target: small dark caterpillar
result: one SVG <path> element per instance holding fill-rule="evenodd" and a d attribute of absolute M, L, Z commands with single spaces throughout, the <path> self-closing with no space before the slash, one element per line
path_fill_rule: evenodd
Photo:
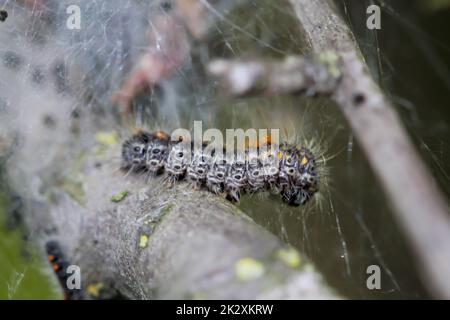
<path fill-rule="evenodd" d="M 0 22 L 4 22 L 7 18 L 8 16 L 8 12 L 5 10 L 0 10 Z"/>
<path fill-rule="evenodd" d="M 202 144 L 201 148 L 195 149 L 192 142 L 172 141 L 167 133 L 160 131 L 152 133 L 140 131 L 122 144 L 122 169 L 135 172 L 147 172 L 153 175 L 167 173 L 166 181 L 171 185 L 177 181 L 185 179 L 198 189 L 204 188 L 216 194 L 224 196 L 231 201 L 239 202 L 242 193 L 248 193 L 252 194 L 265 191 L 269 191 L 275 194 L 281 194 L 283 201 L 292 206 L 304 205 L 318 190 L 318 174 L 314 154 L 307 148 L 285 143 L 280 144 L 279 148 L 269 148 L 271 145 L 270 141 L 253 149 L 247 147 L 242 157 L 230 160 L 224 156 L 225 150 L 221 154 L 217 154 L 207 148 L 207 144 Z"/>
<path fill-rule="evenodd" d="M 66 271 L 70 264 L 64 257 L 61 247 L 57 241 L 48 241 L 45 247 L 47 255 L 47 258 L 51 265 L 53 270 L 54 271 L 63 290 L 65 299 L 68 300 L 79 300 L 85 298 L 81 289 L 68 289 L 67 284 L 68 275 Z"/>

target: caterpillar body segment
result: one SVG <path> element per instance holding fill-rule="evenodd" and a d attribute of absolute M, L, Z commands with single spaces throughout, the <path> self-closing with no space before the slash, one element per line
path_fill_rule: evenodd
<path fill-rule="evenodd" d="M 210 169 L 207 174 L 206 185 L 209 191 L 215 194 L 224 196 L 226 195 L 225 191 L 226 179 L 228 171 L 228 164 L 223 152 L 223 155 L 217 155 L 214 161 L 210 167 Z"/>
<path fill-rule="evenodd" d="M 163 132 L 159 131 L 152 134 L 153 139 L 148 142 L 145 160 L 146 169 L 152 174 L 155 175 L 161 174 L 164 170 L 164 167 L 167 162 L 167 160 L 170 150 L 170 136 Z"/>
<path fill-rule="evenodd" d="M 187 169 L 190 162 L 191 145 L 186 143 L 182 141 L 172 143 L 168 156 L 165 167 L 165 169 L 168 175 L 166 180 L 171 186 L 176 182 L 185 178 Z"/>

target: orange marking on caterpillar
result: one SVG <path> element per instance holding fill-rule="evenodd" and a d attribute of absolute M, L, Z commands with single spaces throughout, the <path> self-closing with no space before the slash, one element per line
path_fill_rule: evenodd
<path fill-rule="evenodd" d="M 155 137 L 160 140 L 168 140 L 170 139 L 170 135 L 163 131 L 159 130 L 160 131 L 156 131 L 154 134 Z"/>
<path fill-rule="evenodd" d="M 307 157 L 303 157 L 300 163 L 302 166 L 306 165 L 309 161 Z"/>

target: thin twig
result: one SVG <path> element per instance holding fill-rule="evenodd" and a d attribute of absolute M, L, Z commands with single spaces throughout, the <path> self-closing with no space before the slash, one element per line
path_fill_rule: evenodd
<path fill-rule="evenodd" d="M 324 57 L 311 57 L 307 58 L 299 56 L 290 56 L 281 61 L 267 61 L 254 59 L 250 60 L 216 60 L 210 63 L 208 67 L 209 73 L 218 78 L 224 89 L 230 95 L 238 97 L 254 94 L 274 95 L 279 94 L 298 94 L 302 93 L 307 96 L 324 95 L 329 95 L 335 90 L 340 78 L 338 73 L 333 73 L 333 70 L 320 60 Z"/>
<path fill-rule="evenodd" d="M 447 203 L 417 153 L 392 105 L 386 98 L 370 74 L 350 29 L 341 18 L 332 2 L 328 0 L 289 0 L 294 9 L 305 37 L 313 52 L 318 53 L 331 50 L 336 51 L 342 58 L 341 70 L 343 75 L 342 81 L 332 98 L 336 101 L 352 128 L 370 163 L 395 209 L 396 218 L 408 237 L 411 245 L 420 261 L 424 283 L 437 297 L 450 298 L 450 225 Z"/>

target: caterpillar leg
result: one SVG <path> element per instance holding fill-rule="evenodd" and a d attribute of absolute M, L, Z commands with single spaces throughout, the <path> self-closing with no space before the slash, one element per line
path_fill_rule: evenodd
<path fill-rule="evenodd" d="M 226 193 L 226 199 L 232 202 L 239 203 L 240 201 L 241 193 L 239 189 L 228 189 Z"/>
<path fill-rule="evenodd" d="M 225 184 L 227 175 L 228 167 L 227 161 L 225 159 L 222 154 L 222 156 L 217 156 L 213 163 L 210 167 L 210 169 L 207 175 L 206 186 L 212 193 L 226 196 L 225 189 Z"/>
<path fill-rule="evenodd" d="M 309 191 L 299 188 L 295 188 L 290 190 L 282 192 L 282 200 L 289 205 L 297 207 L 297 206 L 304 205 L 310 200 L 314 193 L 314 192 Z"/>

